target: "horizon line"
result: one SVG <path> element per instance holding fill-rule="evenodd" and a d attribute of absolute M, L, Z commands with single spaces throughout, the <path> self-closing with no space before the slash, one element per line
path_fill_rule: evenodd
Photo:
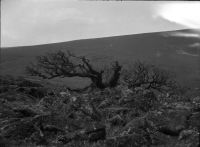
<path fill-rule="evenodd" d="M 56 44 L 70 42 L 85 40 L 100 39 L 106 38 L 119 37 L 125 36 L 138 35 L 146 34 L 155 33 L 170 32 L 177 31 L 192 30 L 197 30 L 195 29 L 190 28 L 187 28 L 183 29 L 177 29 L 173 30 L 159 31 L 146 32 L 142 33 L 129 34 L 117 35 L 105 36 L 99 37 L 89 38 L 77 39 L 65 41 L 57 42 L 52 42 L 39 44 L 27 45 L 11 46 L 1 46 L 1 45 L 0 43 L 0 48 L 3 49 L 15 48 L 20 47 L 28 47 L 39 46 L 52 44 Z"/>

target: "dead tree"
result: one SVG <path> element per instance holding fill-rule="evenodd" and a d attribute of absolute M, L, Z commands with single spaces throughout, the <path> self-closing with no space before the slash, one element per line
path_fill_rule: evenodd
<path fill-rule="evenodd" d="M 122 66 L 119 65 L 118 61 L 117 61 L 112 65 L 111 70 L 112 70 L 110 78 L 107 82 L 104 82 L 103 79 L 104 70 L 99 71 L 94 68 L 90 62 L 90 60 L 84 56 L 77 56 L 68 51 L 66 53 L 62 51 L 57 51 L 59 52 L 51 53 L 46 54 L 48 55 L 38 56 L 37 59 L 37 63 L 35 64 L 31 63 L 30 65 L 26 67 L 26 71 L 33 76 L 37 76 L 41 77 L 45 79 L 50 79 L 58 77 L 64 78 L 65 77 L 76 77 L 89 78 L 91 81 L 91 86 L 96 88 L 103 89 L 107 87 L 115 87 L 118 83 L 120 77 L 120 73 Z"/>

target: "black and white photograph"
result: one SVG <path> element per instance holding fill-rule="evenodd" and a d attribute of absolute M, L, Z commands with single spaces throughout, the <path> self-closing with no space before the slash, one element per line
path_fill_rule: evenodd
<path fill-rule="evenodd" d="M 172 1 L 157 1 L 87 0 L 1 0 L 0 85 L 0 147 L 200 147 L 200 2 Z"/>

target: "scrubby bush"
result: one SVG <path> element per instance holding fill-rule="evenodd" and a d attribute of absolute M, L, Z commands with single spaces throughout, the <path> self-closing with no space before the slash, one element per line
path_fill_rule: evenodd
<path fill-rule="evenodd" d="M 145 89 L 153 89 L 159 91 L 168 91 L 176 87 L 176 83 L 174 79 L 173 78 L 171 73 L 166 71 L 166 70 L 160 68 L 150 64 L 144 63 L 146 62 L 136 61 L 130 69 L 124 71 L 124 73 L 122 79 L 126 84 L 127 82 L 128 87 L 133 89 L 137 87 L 141 87 Z"/>

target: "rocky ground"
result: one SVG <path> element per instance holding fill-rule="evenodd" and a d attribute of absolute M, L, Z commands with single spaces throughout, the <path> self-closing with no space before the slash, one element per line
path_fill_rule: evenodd
<path fill-rule="evenodd" d="M 4 147 L 15 146 L 25 146 L 34 147 L 38 146 L 59 147 L 148 147 L 199 147 L 200 133 L 200 97 L 197 93 L 196 95 L 184 96 L 176 94 L 162 93 L 156 93 L 150 90 L 145 90 L 141 88 L 129 89 L 125 86 L 119 86 L 113 89 L 95 90 L 91 92 L 79 93 L 69 91 L 63 87 L 49 88 L 39 82 L 35 82 L 22 78 L 14 79 L 11 77 L 1 77 L 0 92 L 0 146 Z"/>

